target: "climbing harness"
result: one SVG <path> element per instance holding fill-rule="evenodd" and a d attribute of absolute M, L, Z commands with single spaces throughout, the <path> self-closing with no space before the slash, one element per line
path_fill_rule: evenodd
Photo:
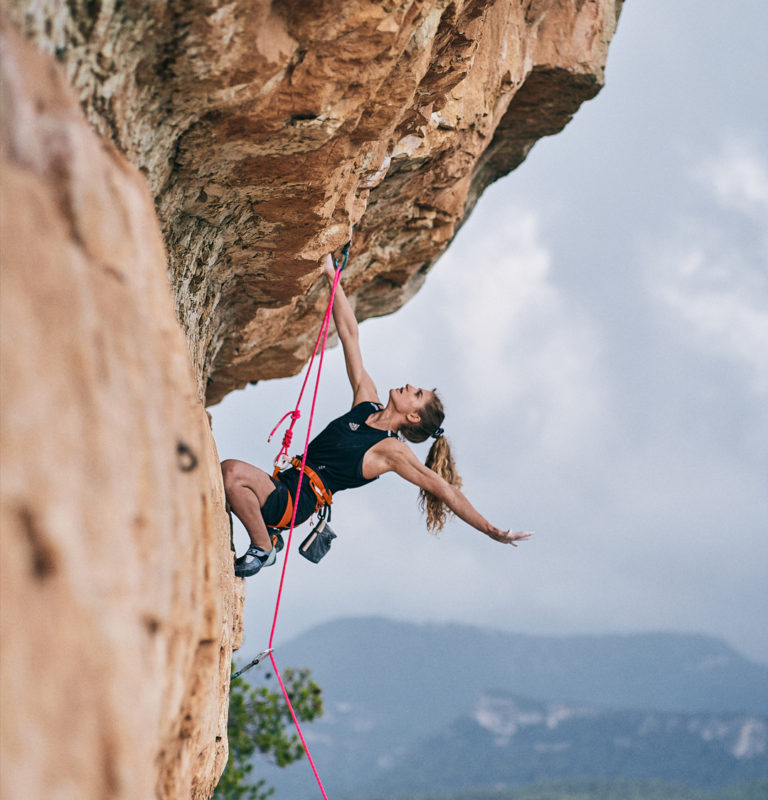
<path fill-rule="evenodd" d="M 305 473 L 316 496 L 319 509 L 331 504 L 332 496 L 315 472 L 307 466 L 306 461 L 324 356 L 332 315 L 334 299 L 341 275 L 349 256 L 350 240 L 342 250 L 343 260 L 340 266 L 334 257 L 333 262 L 336 270 L 329 301 L 298 398 L 295 409 L 286 413 L 268 436 L 268 442 L 283 423 L 290 415 L 291 421 L 283 436 L 281 449 L 275 460 L 276 474 L 282 469 L 292 465 L 299 469 L 299 478 L 295 493 L 298 500 Z M 308 747 L 277 665 L 273 650 L 273 645 L 291 543 L 299 503 L 293 501 L 288 535 L 270 635 L 267 649 L 258 655 L 252 662 L 233 677 L 237 676 L 268 655 L 302 744 L 324 800 L 328 798 Z M 301 459 L 289 457 L 288 452 L 291 444 L 293 427 L 300 417 L 299 408 L 318 349 L 320 354 L 303 455 Z"/>
<path fill-rule="evenodd" d="M 304 464 L 303 469 L 309 482 L 310 486 L 315 494 L 317 503 L 316 507 L 316 511 L 320 511 L 321 508 L 332 505 L 332 494 L 326 487 L 316 472 L 308 465 Z M 291 460 L 291 465 L 298 469 L 302 469 L 302 461 L 294 456 Z"/>
<path fill-rule="evenodd" d="M 332 494 L 326 487 L 318 475 L 312 468 L 305 464 L 304 471 L 310 487 L 315 495 L 315 513 L 319 513 L 324 508 L 332 504 Z M 286 507 L 279 521 L 270 527 L 276 529 L 288 529 L 293 518 L 294 502 L 292 495 L 289 491 Z M 294 457 L 287 462 L 287 467 L 281 469 L 276 465 L 273 475 L 274 479 L 280 481 L 280 473 L 292 466 L 301 471 L 302 463 L 301 459 Z"/>

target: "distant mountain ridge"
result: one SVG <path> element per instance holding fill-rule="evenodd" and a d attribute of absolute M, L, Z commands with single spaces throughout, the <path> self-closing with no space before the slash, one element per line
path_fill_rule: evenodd
<path fill-rule="evenodd" d="M 545 777 L 550 780 L 581 778 L 651 780 L 702 788 L 718 787 L 768 776 L 768 717 L 717 713 L 683 714 L 670 712 L 605 710 L 556 702 L 547 703 L 509 696 L 485 695 L 478 702 L 472 714 L 460 718 L 444 731 L 399 757 L 356 792 L 355 796 L 385 792 L 387 796 L 402 792 L 514 787 L 533 783 Z"/>
<path fill-rule="evenodd" d="M 276 648 L 280 665 L 310 666 L 325 695 L 326 716 L 305 730 L 316 763 L 325 766 L 323 781 L 337 797 L 365 785 L 371 795 L 370 776 L 381 775 L 424 745 L 450 733 L 453 725 L 467 725 L 483 697 L 512 695 L 541 703 L 558 701 L 570 706 L 588 706 L 596 712 L 658 712 L 664 714 L 702 714 L 756 716 L 768 714 L 768 667 L 748 661 L 719 640 L 697 635 L 657 634 L 557 637 L 519 635 L 455 624 L 412 624 L 380 618 L 339 619 L 319 626 Z M 278 787 L 278 796 L 295 799 L 313 796 L 305 778 L 306 763 L 285 770 L 262 769 L 257 772 Z"/>
<path fill-rule="evenodd" d="M 522 635 L 457 624 L 418 624 L 373 617 L 339 619 L 320 625 L 280 646 L 281 660 L 308 665 L 328 689 L 342 675 L 346 694 L 365 700 L 371 698 L 371 678 L 375 676 L 373 692 L 381 694 L 391 691 L 394 699 L 402 689 L 402 674 L 408 674 L 408 685 L 430 696 L 441 691 L 452 697 L 457 683 L 482 683 L 482 690 L 498 689 L 533 698 L 580 701 L 612 707 L 667 710 L 686 712 L 713 711 L 768 713 L 768 667 L 749 661 L 720 640 L 702 635 L 661 633 L 561 637 Z"/>

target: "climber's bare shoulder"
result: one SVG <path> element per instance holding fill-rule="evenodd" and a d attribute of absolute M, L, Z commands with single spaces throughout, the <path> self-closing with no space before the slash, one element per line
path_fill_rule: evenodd
<path fill-rule="evenodd" d="M 377 477 L 388 472 L 393 472 L 422 488 L 429 490 L 443 483 L 442 479 L 434 472 L 421 463 L 412 450 L 406 443 L 395 437 L 389 437 L 374 445 L 366 452 L 363 463 L 363 476 L 368 479 Z"/>

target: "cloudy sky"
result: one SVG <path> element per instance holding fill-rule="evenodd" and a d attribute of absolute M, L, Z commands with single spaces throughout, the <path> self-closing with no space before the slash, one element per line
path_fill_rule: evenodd
<path fill-rule="evenodd" d="M 627 2 L 609 55 L 606 86 L 559 135 L 539 142 L 519 170 L 489 188 L 418 296 L 394 315 L 361 325 L 365 361 L 382 392 L 406 382 L 440 390 L 447 412 L 446 426 L 470 499 L 495 525 L 537 532 L 517 549 L 498 545 L 460 522 L 450 523 L 438 540 L 427 534 L 416 507 L 416 489 L 393 475 L 336 499 L 333 524 L 339 536 L 330 555 L 317 567 L 292 553 L 275 645 L 318 622 L 338 616 L 379 614 L 415 621 L 457 621 L 534 634 L 616 633 L 655 630 L 703 633 L 723 638 L 746 655 L 768 663 L 768 314 L 768 71 L 764 54 L 768 7 L 763 0 L 745 0 L 725 7 L 720 1 Z M 240 458 L 267 468 L 279 446 L 264 442 L 274 423 L 295 403 L 300 379 L 286 379 L 239 391 L 211 410 L 221 458 Z M 244 657 L 266 646 L 280 567 L 249 580 Z M 316 431 L 348 407 L 351 397 L 338 348 L 326 356 Z M 245 533 L 238 529 L 238 548 L 245 548 Z M 294 442 L 307 433 L 301 423 Z"/>

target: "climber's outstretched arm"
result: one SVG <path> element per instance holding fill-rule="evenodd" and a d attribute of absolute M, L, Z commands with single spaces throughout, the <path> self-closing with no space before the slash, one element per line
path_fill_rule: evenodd
<path fill-rule="evenodd" d="M 392 471 L 438 498 L 447 505 L 454 514 L 471 526 L 498 542 L 517 546 L 517 542 L 529 538 L 533 533 L 526 531 L 513 532 L 501 529 L 493 525 L 478 512 L 459 488 L 453 486 L 419 461 L 413 452 L 405 443 L 393 438 L 389 438 L 377 444 L 369 451 L 371 458 L 366 455 L 366 469 L 376 474 Z"/>
<path fill-rule="evenodd" d="M 365 369 L 359 344 L 359 333 L 357 320 L 340 282 L 336 291 L 333 308 L 333 317 L 343 349 L 348 377 L 353 390 L 353 406 L 364 401 L 380 402 L 376 387 L 371 377 Z M 335 273 L 332 257 L 327 255 L 323 264 L 323 271 L 330 284 L 333 284 Z"/>

